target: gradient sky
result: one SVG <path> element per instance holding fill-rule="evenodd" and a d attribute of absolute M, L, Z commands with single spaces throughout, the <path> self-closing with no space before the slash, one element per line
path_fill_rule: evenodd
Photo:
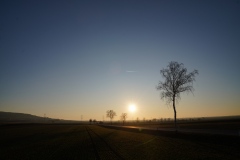
<path fill-rule="evenodd" d="M 28 113 L 40 116 L 45 115 L 54 118 L 81 120 L 81 114 L 86 121 L 90 118 L 102 120 L 105 116 L 107 110 L 112 109 L 117 113 L 116 121 L 123 112 L 128 112 L 128 119 L 157 118 L 164 118 L 173 117 L 173 109 L 160 99 L 160 92 L 156 90 L 156 86 L 162 78 L 159 73 L 160 69 L 165 68 L 170 61 L 177 61 L 183 63 L 189 72 L 196 68 L 200 73 L 196 78 L 194 95 L 190 94 L 182 94 L 181 100 L 177 104 L 177 117 L 200 117 L 213 116 L 240 115 L 240 0 L 202 0 L 176 1 L 166 0 L 162 1 L 140 0 L 133 1 L 127 0 L 97 1 L 85 0 L 77 1 L 70 0 L 62 1 L 58 0 L 54 1 L 10 0 L 0 0 L 0 111 Z M 129 113 L 128 103 L 136 103 L 137 109 L 136 113 Z"/>

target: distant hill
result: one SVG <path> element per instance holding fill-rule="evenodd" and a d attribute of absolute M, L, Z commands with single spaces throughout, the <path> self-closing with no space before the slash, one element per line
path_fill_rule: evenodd
<path fill-rule="evenodd" d="M 29 114 L 21 113 L 6 112 L 0 111 L 0 122 L 17 122 L 22 123 L 26 122 L 24 123 L 35 122 L 44 122 L 54 120 L 50 118 L 41 117 Z"/>
<path fill-rule="evenodd" d="M 7 124 L 24 123 L 79 123 L 80 121 L 69 120 L 57 119 L 45 117 L 42 117 L 29 114 L 24 113 L 6 112 L 0 111 L 0 125 L 3 124 Z"/>

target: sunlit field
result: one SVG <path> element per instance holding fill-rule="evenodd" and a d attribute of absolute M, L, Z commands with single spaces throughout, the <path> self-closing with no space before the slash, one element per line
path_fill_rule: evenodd
<path fill-rule="evenodd" d="M 194 119 L 196 120 L 188 121 L 178 120 L 178 124 L 177 122 L 178 129 L 202 129 L 221 130 L 240 130 L 240 119 L 235 119 L 225 120 L 227 119 L 219 120 L 220 119 L 214 120 L 200 120 Z M 131 122 L 133 121 L 128 121 L 123 125 L 126 126 L 135 126 L 153 128 L 174 128 L 174 124 L 173 120 L 169 121 L 161 121 L 163 122 L 157 121 L 147 122 L 139 121 L 137 122 L 138 121 Z M 119 123 L 115 122 L 114 125 L 122 125 L 122 123 Z"/>
<path fill-rule="evenodd" d="M 20 125 L 9 125 L 1 126 L 0 139 L 0 159 L 240 159 L 240 141 L 239 137 L 227 136 L 196 135 L 190 134 L 185 135 L 173 134 L 169 135 L 145 134 L 140 132 L 132 132 L 112 129 L 95 125 L 47 124 L 24 124 Z"/>

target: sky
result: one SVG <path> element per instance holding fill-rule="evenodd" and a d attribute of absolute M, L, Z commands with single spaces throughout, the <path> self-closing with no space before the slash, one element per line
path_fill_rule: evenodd
<path fill-rule="evenodd" d="M 193 94 L 183 93 L 177 104 L 177 117 L 202 117 L 217 116 L 240 115 L 240 31 L 240 0 L 194 0 L 184 1 L 164 0 L 160 1 L 146 0 L 113 0 L 109 1 L 87 0 L 50 0 L 33 1 L 29 0 L 0 0 L 0 111 L 26 113 L 54 118 L 77 120 L 89 120 L 90 118 L 98 120 L 107 120 L 106 110 L 114 110 L 117 115 L 114 120 L 119 120 L 121 113 L 128 113 L 127 121 L 134 119 L 173 118 L 173 108 L 160 98 L 160 92 L 155 89 L 159 81 L 163 81 L 159 71 L 164 68 L 172 61 L 182 62 L 189 72 L 196 69 L 200 72 L 193 84 L 195 90 Z M 127 107 L 131 104 L 135 104 L 136 112 L 130 112 Z"/>

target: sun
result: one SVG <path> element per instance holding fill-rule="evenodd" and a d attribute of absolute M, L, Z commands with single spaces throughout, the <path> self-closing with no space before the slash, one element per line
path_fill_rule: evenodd
<path fill-rule="evenodd" d="M 128 108 L 130 112 L 135 112 L 136 110 L 136 105 L 134 104 L 129 104 Z"/>

